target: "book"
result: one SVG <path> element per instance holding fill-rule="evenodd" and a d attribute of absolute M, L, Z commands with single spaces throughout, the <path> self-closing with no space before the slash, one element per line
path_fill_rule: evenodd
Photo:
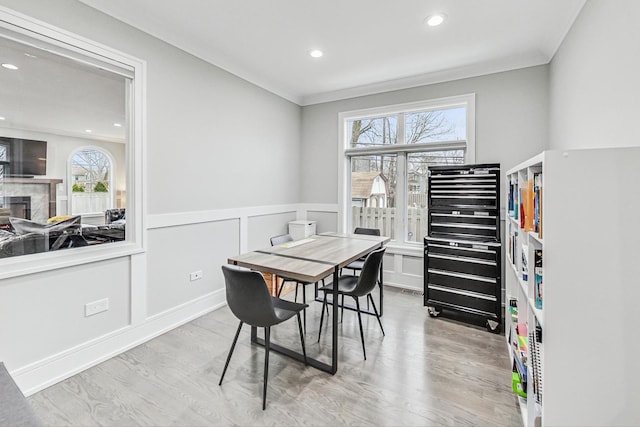
<path fill-rule="evenodd" d="M 526 189 L 524 188 L 519 188 L 519 218 L 520 228 L 524 228 L 525 226 L 525 208 L 524 203 L 526 199 Z"/>
<path fill-rule="evenodd" d="M 538 173 L 534 174 L 533 185 L 533 227 L 534 232 L 538 233 L 539 237 L 542 238 L 542 174 Z"/>
<path fill-rule="evenodd" d="M 543 254 L 541 249 L 534 251 L 534 299 L 535 307 L 539 309 L 543 309 L 543 275 L 542 256 Z"/>
<path fill-rule="evenodd" d="M 528 246 L 523 244 L 521 254 L 522 254 L 521 259 L 521 268 L 522 280 L 526 282 L 527 280 L 528 282 Z"/>
<path fill-rule="evenodd" d="M 525 190 L 523 194 L 523 198 L 525 202 L 524 211 L 525 216 L 524 227 L 524 231 L 533 231 L 534 227 L 534 200 L 535 196 L 534 189 L 534 180 L 530 178 L 527 182 L 526 192 Z"/>

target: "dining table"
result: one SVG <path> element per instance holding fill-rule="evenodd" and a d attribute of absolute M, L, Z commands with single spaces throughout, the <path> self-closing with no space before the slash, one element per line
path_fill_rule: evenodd
<path fill-rule="evenodd" d="M 352 262 L 385 245 L 391 239 L 387 237 L 345 233 L 329 232 L 310 236 L 302 239 L 229 257 L 227 263 L 308 283 L 316 283 L 331 276 L 332 283 L 337 283 L 341 269 Z M 337 306 L 338 296 L 337 287 L 333 286 L 332 299 L 335 303 L 332 316 L 331 358 L 329 363 L 307 356 L 306 364 L 334 375 L 338 369 L 338 313 Z M 275 343 L 270 343 L 270 349 L 286 356 L 305 362 L 302 353 Z M 251 326 L 251 342 L 264 346 L 264 339 L 257 337 L 257 327 Z M 382 303 L 383 268 L 381 263 L 379 276 L 380 298 Z"/>

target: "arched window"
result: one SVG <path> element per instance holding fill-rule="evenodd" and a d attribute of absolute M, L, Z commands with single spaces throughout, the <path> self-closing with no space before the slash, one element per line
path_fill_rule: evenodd
<path fill-rule="evenodd" d="M 71 215 L 94 214 L 104 214 L 105 210 L 114 208 L 114 195 L 112 178 L 114 174 L 113 162 L 107 153 L 97 148 L 84 148 L 73 152 L 70 163 L 70 177 L 71 211 Z"/>

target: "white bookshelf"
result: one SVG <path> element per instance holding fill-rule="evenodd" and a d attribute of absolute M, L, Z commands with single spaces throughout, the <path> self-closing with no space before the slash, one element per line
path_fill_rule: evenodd
<path fill-rule="evenodd" d="M 543 342 L 539 346 L 541 350 L 542 404 L 537 405 L 533 389 L 532 368 L 528 366 L 527 399 L 518 398 L 525 426 L 534 426 L 539 416 L 543 425 L 640 425 L 640 372 L 636 360 L 640 350 L 639 317 L 640 308 L 640 166 L 640 147 L 623 148 L 546 151 L 506 172 L 507 192 L 510 180 L 518 180 L 520 186 L 536 173 L 542 173 L 542 234 L 526 232 L 514 218 L 507 217 L 505 234 L 506 256 L 505 276 L 506 296 L 505 330 L 508 339 L 512 322 L 508 307 L 510 298 L 518 301 L 519 323 L 526 322 L 529 331 L 534 330 L 536 321 L 541 325 Z M 543 252 L 543 303 L 541 309 L 536 307 L 534 296 L 534 252 L 537 248 Z M 510 229 L 519 233 L 514 258 L 510 252 Z M 528 251 L 527 281 L 522 276 L 522 250 Z M 526 358 L 530 364 L 532 343 Z"/>

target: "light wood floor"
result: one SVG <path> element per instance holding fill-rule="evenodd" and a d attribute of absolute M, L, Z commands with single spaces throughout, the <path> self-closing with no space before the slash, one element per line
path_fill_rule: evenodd
<path fill-rule="evenodd" d="M 84 426 L 103 425 L 201 426 L 208 425 L 386 425 L 390 426 L 465 425 L 522 426 L 516 399 L 510 389 L 510 368 L 504 336 L 446 318 L 430 318 L 419 294 L 386 287 L 383 322 L 387 337 L 382 336 L 374 316 L 363 316 L 368 360 L 363 360 L 356 314 L 346 310 L 340 329 L 339 373 L 332 376 L 275 353 L 271 353 L 266 412 L 261 402 L 264 349 L 249 343 L 249 327 L 244 327 L 222 386 L 218 382 L 238 322 L 226 306 L 29 397 L 29 402 L 44 424 Z M 308 312 L 306 346 L 311 355 L 330 353 L 330 330 L 325 329 L 320 344 L 316 343 L 321 303 L 312 303 Z M 272 329 L 272 341 L 299 348 L 296 321 L 292 319 Z"/>

